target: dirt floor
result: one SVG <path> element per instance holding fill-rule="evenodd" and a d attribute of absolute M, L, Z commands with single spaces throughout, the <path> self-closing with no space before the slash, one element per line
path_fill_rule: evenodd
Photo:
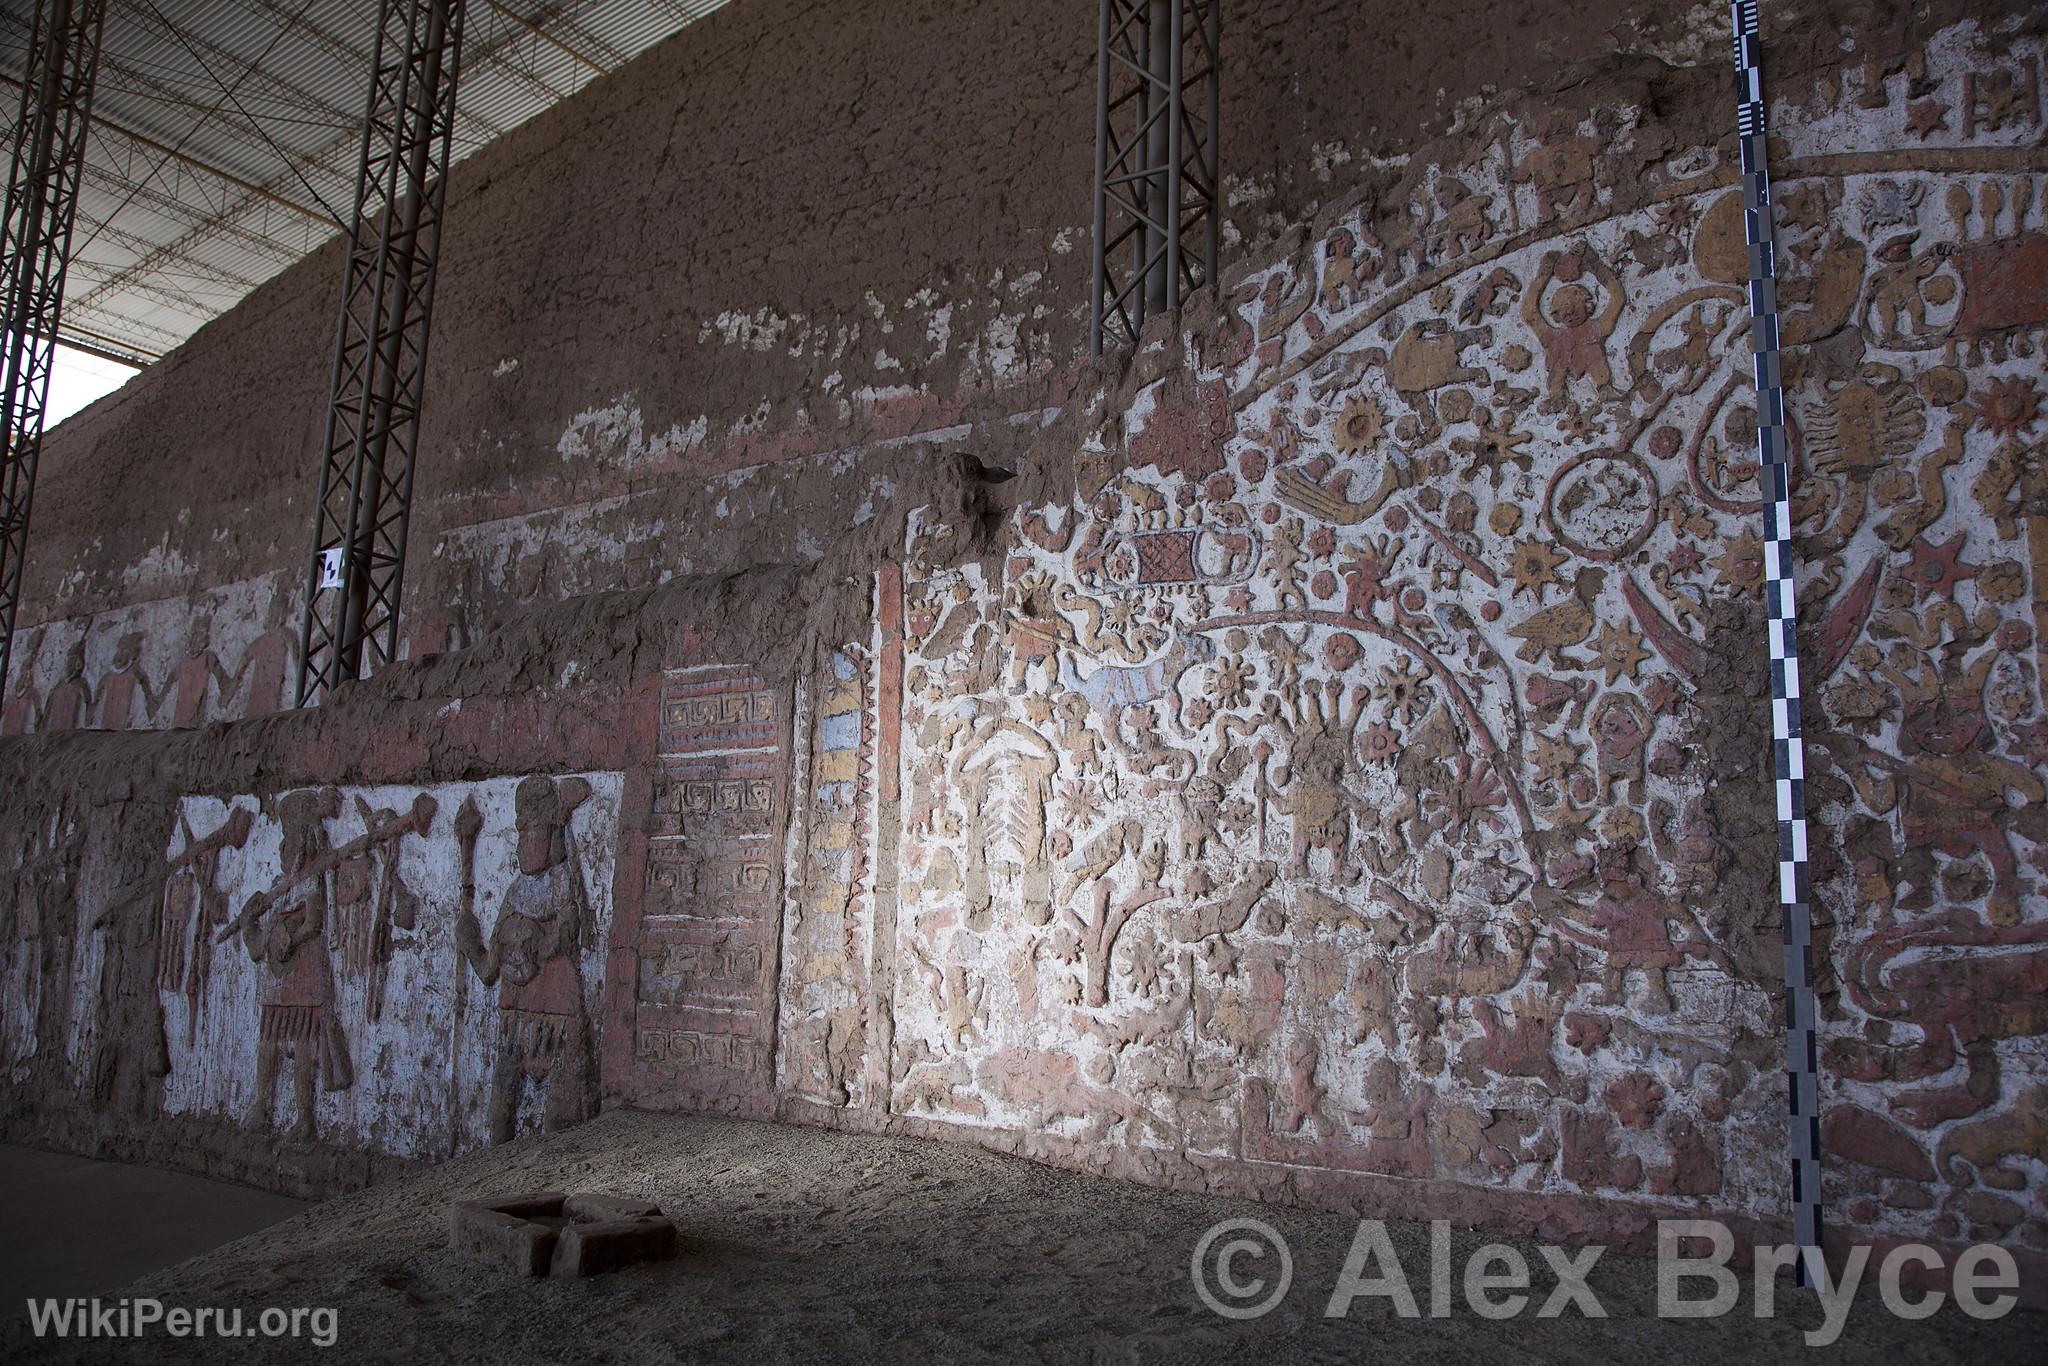
<path fill-rule="evenodd" d="M 1820 1313 L 1806 1294 L 1784 1288 L 1777 1320 L 1752 1318 L 1750 1296 L 1723 1319 L 1659 1321 L 1653 1263 L 1607 1254 L 1588 1282 L 1611 1318 L 1536 1317 L 1551 1279 L 1533 1245 L 1520 1245 L 1537 1272 L 1535 1298 L 1517 1319 L 1489 1322 L 1460 1305 L 1449 1318 L 1392 1318 L 1386 1299 L 1359 1299 L 1347 1320 L 1322 1316 L 1358 1225 L 1350 1219 L 1148 1189 L 950 1145 L 715 1119 L 624 1112 L 555 1137 L 527 1139 L 312 1208 L 283 1223 L 138 1280 L 122 1293 L 185 1306 L 241 1306 L 247 1323 L 264 1307 L 335 1307 L 338 1344 L 329 1352 L 285 1341 L 120 1343 L 123 1359 L 405 1359 L 497 1361 L 1340 1360 L 1693 1362 L 1792 1358 Z M 618 1192 L 657 1198 L 682 1227 L 678 1259 L 583 1282 L 525 1281 L 467 1266 L 444 1246 L 450 1201 L 548 1188 Z M 2020 1311 L 1984 1324 L 1948 1308 L 1925 1322 L 1897 1321 L 1869 1294 L 1855 1304 L 1833 1359 L 1895 1362 L 2033 1360 L 2048 1335 L 2048 1317 Z M 1262 1219 L 1290 1243 L 1295 1284 L 1280 1306 L 1256 1321 L 1231 1322 L 1204 1308 L 1190 1281 L 1190 1261 L 1203 1232 L 1222 1219 Z M 105 1360 L 114 1344 L 35 1341 L 16 1311 L 0 1331 L 0 1360 Z M 1428 1316 L 1428 1227 L 1395 1223 L 1388 1231 Z M 1456 1234 L 1453 1266 L 1485 1239 Z M 1241 1280 L 1273 1269 L 1245 1258 L 1235 1265 Z"/>
<path fill-rule="evenodd" d="M 0 1307 L 18 1317 L 27 1298 L 107 1295 L 134 1279 L 286 1220 L 308 1208 L 307 1202 L 218 1181 L 157 1168 L 99 1161 L 11 1145 L 0 1145 Z"/>

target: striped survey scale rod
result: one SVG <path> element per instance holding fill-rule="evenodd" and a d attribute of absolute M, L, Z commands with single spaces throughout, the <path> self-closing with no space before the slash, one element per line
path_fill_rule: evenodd
<path fill-rule="evenodd" d="M 1814 1279 L 1807 1263 L 1819 1250 L 1821 1198 L 1816 999 L 1814 990 L 1812 923 L 1809 901 L 1800 672 L 1797 638 L 1796 586 L 1789 498 L 1790 474 L 1780 362 L 1771 194 L 1766 157 L 1767 125 L 1761 73 L 1757 0 L 1736 0 L 1731 6 L 1739 103 L 1738 128 L 1748 254 L 1748 284 L 1758 412 L 1758 451 L 1762 491 L 1776 797 L 1779 834 L 1779 885 L 1784 943 L 1792 1221 L 1801 1285 Z"/>

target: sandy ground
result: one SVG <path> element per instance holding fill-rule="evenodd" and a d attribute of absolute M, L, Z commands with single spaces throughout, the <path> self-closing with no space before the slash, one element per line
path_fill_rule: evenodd
<path fill-rule="evenodd" d="M 157 1168 L 98 1161 L 11 1145 L 0 1145 L 0 1304 L 8 1315 L 20 1315 L 26 1298 L 107 1295 L 141 1275 L 161 1269 L 294 1216 L 309 1207 L 307 1202 L 223 1182 Z"/>
<path fill-rule="evenodd" d="M 478 1361 L 1354 1360 L 1695 1362 L 1796 1357 L 1819 1310 L 1803 1293 L 1784 1288 L 1777 1320 L 1754 1319 L 1747 1294 L 1736 1312 L 1718 1320 L 1658 1321 L 1654 1264 L 1609 1253 L 1589 1278 L 1610 1319 L 1535 1316 L 1550 1280 L 1533 1245 L 1520 1245 L 1537 1272 L 1537 1298 L 1517 1319 L 1489 1322 L 1460 1305 L 1450 1318 L 1393 1318 L 1386 1299 L 1359 1299 L 1347 1320 L 1322 1317 L 1357 1226 L 1347 1218 L 1153 1190 L 949 1145 L 696 1117 L 614 1113 L 562 1136 L 527 1139 L 307 1210 L 292 1220 L 138 1280 L 124 1292 L 187 1306 L 241 1306 L 249 1323 L 263 1306 L 336 1308 L 339 1344 L 327 1353 L 286 1341 L 59 1344 L 31 1339 L 18 1316 L 0 1330 L 0 1360 L 144 1359 L 412 1359 Z M 659 1200 L 683 1230 L 679 1258 L 583 1282 L 526 1281 L 471 1268 L 444 1246 L 449 1201 L 546 1188 L 642 1194 Z M 2048 1337 L 2048 1316 L 2020 1312 L 1983 1324 L 1948 1308 L 1925 1322 L 1899 1322 L 1869 1295 L 1856 1304 L 1832 1359 L 1898 1362 L 2032 1360 Z M 1232 1216 L 1263 1219 L 1292 1245 L 1294 1289 L 1268 1316 L 1230 1322 L 1205 1309 L 1190 1283 L 1189 1259 L 1205 1229 Z M 1427 1314 L 1428 1227 L 1390 1224 L 1393 1243 Z M 1485 1238 L 1455 1235 L 1454 1266 Z M 1244 1260 L 1241 1275 L 1272 1269 Z"/>

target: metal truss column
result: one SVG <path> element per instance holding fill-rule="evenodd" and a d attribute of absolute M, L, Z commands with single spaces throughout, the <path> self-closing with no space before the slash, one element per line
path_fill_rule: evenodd
<path fill-rule="evenodd" d="M 344 282 L 308 578 L 297 687 L 297 701 L 304 706 L 343 682 L 364 676 L 394 658 L 430 325 L 465 12 L 465 0 L 381 0 Z"/>
<path fill-rule="evenodd" d="M 1178 308 L 1185 295 L 1216 278 L 1220 200 L 1218 162 L 1220 0 L 1101 0 L 1099 21 L 1091 340 L 1091 354 L 1101 355 L 1106 337 L 1133 346 L 1149 315 Z M 1128 251 L 1128 268 L 1117 264 Z"/>
<path fill-rule="evenodd" d="M 5 354 L 0 363 L 0 430 L 6 446 L 0 453 L 0 688 L 4 688 L 23 573 L 23 561 L 50 378 L 84 161 L 91 104 L 106 9 L 105 0 L 40 0 L 33 20 L 0 240 L 0 289 L 4 289 Z"/>

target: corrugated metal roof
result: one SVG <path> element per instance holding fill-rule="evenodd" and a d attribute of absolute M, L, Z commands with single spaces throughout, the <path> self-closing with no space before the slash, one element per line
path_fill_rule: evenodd
<path fill-rule="evenodd" d="M 65 341 L 145 363 L 166 353 L 261 284 L 332 237 L 351 208 L 378 0 L 110 0 L 62 322 Z M 453 153 L 458 160 L 729 0 L 469 0 Z M 0 106 L 16 109 L 35 0 L 0 0 Z M 11 155 L 16 132 L 11 116 L 2 155 Z"/>

